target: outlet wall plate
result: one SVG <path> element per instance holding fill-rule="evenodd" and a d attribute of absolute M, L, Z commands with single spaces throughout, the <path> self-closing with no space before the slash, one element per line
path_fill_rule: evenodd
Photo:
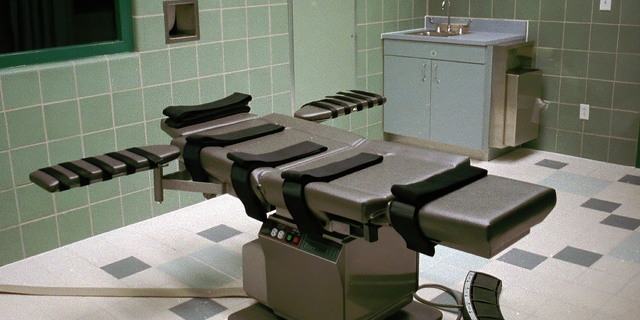
<path fill-rule="evenodd" d="M 589 120 L 589 110 L 590 106 L 587 104 L 580 104 L 580 108 L 579 119 L 584 120 Z"/>
<path fill-rule="evenodd" d="M 600 8 L 599 6 L 600 11 L 611 11 L 612 0 L 600 0 Z"/>

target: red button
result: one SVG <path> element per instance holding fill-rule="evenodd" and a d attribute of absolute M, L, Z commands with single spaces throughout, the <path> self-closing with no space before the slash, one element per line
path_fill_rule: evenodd
<path fill-rule="evenodd" d="M 296 244 L 298 244 L 300 240 L 300 238 L 298 237 L 294 237 L 293 239 L 293 243 Z"/>

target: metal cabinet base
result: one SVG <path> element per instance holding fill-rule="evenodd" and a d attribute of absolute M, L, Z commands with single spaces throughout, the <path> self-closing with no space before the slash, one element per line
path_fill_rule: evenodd
<path fill-rule="evenodd" d="M 413 301 L 413 294 L 417 287 L 418 256 L 416 252 L 409 250 L 401 237 L 390 228 L 384 227 L 379 230 L 380 241 L 370 243 L 361 238 L 339 243 L 328 240 L 318 241 L 306 238 L 293 228 L 268 219 L 263 226 L 257 239 L 244 245 L 243 250 L 243 275 L 244 289 L 249 295 L 274 311 L 275 315 L 292 320 L 308 320 L 341 319 L 345 320 L 366 319 L 411 319 L 410 314 L 424 312 L 424 308 L 414 306 L 408 311 L 397 313 Z M 420 319 L 441 319 L 440 311 L 428 309 L 426 312 L 436 316 L 425 317 L 421 315 Z"/>

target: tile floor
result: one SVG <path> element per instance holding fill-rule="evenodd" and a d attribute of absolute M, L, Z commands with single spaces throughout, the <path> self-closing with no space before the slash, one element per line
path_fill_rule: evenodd
<path fill-rule="evenodd" d="M 491 274 L 504 281 L 500 303 L 505 319 L 636 319 L 640 309 L 640 170 L 545 152 L 521 149 L 490 162 L 472 162 L 493 174 L 541 184 L 555 188 L 558 193 L 558 204 L 546 220 L 532 230 L 531 234 L 491 259 L 484 259 L 444 247 L 437 247 L 435 257 L 420 256 L 420 282 L 434 282 L 462 290 L 462 282 L 468 271 L 475 270 Z M 241 287 L 241 246 L 255 238 L 260 224 L 244 215 L 241 203 L 231 196 L 221 196 L 211 200 L 29 258 L 0 268 L 0 283 L 52 286 L 131 287 Z M 49 297 L 0 295 L 0 319 L 169 319 L 182 320 L 227 319 L 228 315 L 256 303 L 250 299 L 233 298 L 215 299 L 110 298 Z M 424 290 L 419 294 L 435 301 L 448 302 L 448 298 L 434 290 Z M 445 312 L 444 320 L 455 319 L 455 314 Z"/>

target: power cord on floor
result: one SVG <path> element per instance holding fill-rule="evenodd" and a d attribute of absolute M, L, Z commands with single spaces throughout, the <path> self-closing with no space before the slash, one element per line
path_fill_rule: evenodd
<path fill-rule="evenodd" d="M 89 297 L 142 297 L 165 298 L 227 298 L 231 297 L 244 298 L 250 298 L 241 287 L 220 288 L 210 289 L 188 288 L 120 288 L 98 287 L 53 287 L 35 286 L 13 285 L 0 285 L 0 294 L 34 295 L 39 296 L 66 296 Z"/>
<path fill-rule="evenodd" d="M 414 298 L 418 301 L 424 304 L 438 309 L 448 308 L 455 309 L 459 309 L 458 314 L 456 320 L 460 320 L 462 317 L 462 311 L 463 307 L 462 303 L 455 293 L 452 289 L 442 285 L 436 284 L 424 284 L 420 285 L 414 294 Z M 421 297 L 417 293 L 418 291 L 427 288 L 432 288 L 439 289 L 451 296 L 454 299 L 456 304 L 442 304 L 429 301 Z"/>

